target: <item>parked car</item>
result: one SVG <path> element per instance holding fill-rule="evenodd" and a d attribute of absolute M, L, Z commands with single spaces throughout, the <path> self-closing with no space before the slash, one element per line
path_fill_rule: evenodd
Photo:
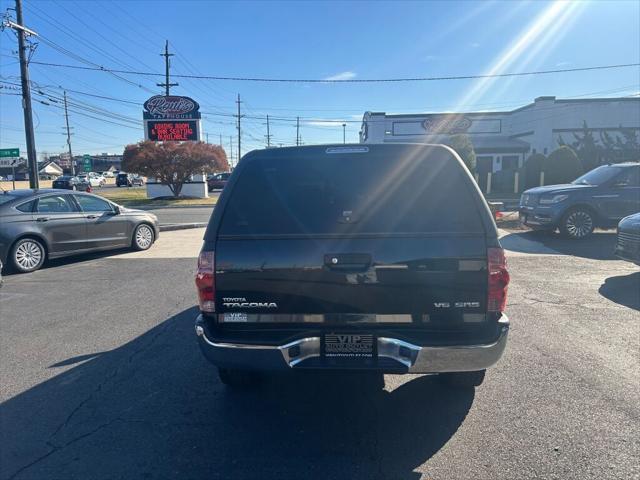
<path fill-rule="evenodd" d="M 624 260 L 640 265 L 640 213 L 636 213 L 621 220 L 617 228 L 617 241 L 615 249 L 615 255 Z"/>
<path fill-rule="evenodd" d="M 145 181 L 143 177 L 139 175 L 135 175 L 134 173 L 131 178 L 131 182 L 133 186 L 144 186 Z"/>
<path fill-rule="evenodd" d="M 114 173 L 111 171 L 104 171 L 103 173 L 102 171 L 102 176 L 105 178 L 114 178 Z"/>
<path fill-rule="evenodd" d="M 315 146 L 258 150 L 244 156 L 224 189 L 208 225 L 198 261 L 196 280 L 200 311 L 194 326 L 202 352 L 217 368 L 222 382 L 231 386 L 245 383 L 253 371 L 322 369 L 435 374 L 457 386 L 479 386 L 487 368 L 499 360 L 506 345 L 509 322 L 504 312 L 509 279 L 504 254 L 488 205 L 459 157 L 441 145 L 396 144 Z"/>
<path fill-rule="evenodd" d="M 147 250 L 159 236 L 157 217 L 149 212 L 124 208 L 101 197 L 81 192 L 70 193 L 65 190 L 41 189 L 37 190 L 16 190 L 0 194 L 0 261 L 21 273 L 31 272 L 40 268 L 46 260 L 88 252 L 128 247 L 138 250 Z"/>
<path fill-rule="evenodd" d="M 227 183 L 227 182 L 231 174 L 232 173 L 226 172 L 210 175 L 209 175 L 207 179 L 208 189 L 210 191 L 218 189 L 223 189 Z"/>
<path fill-rule="evenodd" d="M 98 180 L 100 182 L 100 186 L 103 186 L 105 183 L 106 185 L 106 179 L 103 175 L 102 173 L 92 172 L 90 172 L 89 175 L 90 178 L 94 178 Z"/>
<path fill-rule="evenodd" d="M 569 184 L 544 186 L 530 189 L 523 193 L 520 200 L 519 213 L 521 222 L 531 228 L 552 231 L 556 229 L 569 238 L 580 239 L 589 236 L 595 228 L 614 228 L 621 219 L 640 210 L 640 163 L 630 162 L 600 166 L 583 175 Z"/>
<path fill-rule="evenodd" d="M 52 188 L 56 189 L 79 190 L 85 190 L 82 187 L 82 182 L 79 177 L 69 175 L 65 175 L 59 177 L 52 182 Z"/>
<path fill-rule="evenodd" d="M 116 180 L 116 186 L 119 187 L 123 186 L 127 187 L 138 186 L 144 186 L 144 180 L 141 176 L 128 173 L 122 173 L 122 172 L 117 175 Z"/>

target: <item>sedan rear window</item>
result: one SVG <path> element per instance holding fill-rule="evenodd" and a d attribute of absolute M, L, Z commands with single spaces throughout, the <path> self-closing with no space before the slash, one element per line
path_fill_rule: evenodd
<path fill-rule="evenodd" d="M 382 155 L 324 155 L 302 158 L 256 158 L 244 167 L 223 215 L 220 235 L 322 234 L 432 233 L 437 232 L 483 232 L 483 225 L 477 208 L 478 196 L 471 188 L 465 172 L 452 157 L 450 162 L 428 158 L 389 158 Z"/>
<path fill-rule="evenodd" d="M 18 210 L 22 212 L 27 213 L 33 212 L 34 205 L 35 203 L 35 199 L 21 204 L 15 207 Z"/>

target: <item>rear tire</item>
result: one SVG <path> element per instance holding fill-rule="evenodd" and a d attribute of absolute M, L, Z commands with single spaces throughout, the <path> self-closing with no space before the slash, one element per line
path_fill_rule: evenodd
<path fill-rule="evenodd" d="M 38 270 L 44 263 L 46 256 L 45 248 L 41 242 L 33 238 L 23 238 L 15 243 L 11 249 L 10 258 L 11 267 L 17 272 L 22 273 L 29 273 Z"/>
<path fill-rule="evenodd" d="M 559 228 L 562 235 L 568 238 L 576 240 L 586 238 L 592 234 L 595 227 L 595 219 L 593 213 L 588 209 L 577 207 L 579 208 L 570 209 L 562 218 Z"/>
<path fill-rule="evenodd" d="M 439 375 L 440 380 L 447 385 L 456 388 L 471 388 L 480 386 L 482 384 L 485 377 L 486 370 L 479 370 L 481 371 L 459 372 L 444 373 Z"/>
<path fill-rule="evenodd" d="M 255 384 L 257 380 L 257 376 L 248 371 L 233 369 L 218 368 L 218 376 L 221 382 L 226 386 L 230 388 L 245 389 Z"/>

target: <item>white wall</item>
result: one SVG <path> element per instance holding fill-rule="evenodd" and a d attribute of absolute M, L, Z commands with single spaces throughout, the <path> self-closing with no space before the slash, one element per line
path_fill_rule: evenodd
<path fill-rule="evenodd" d="M 530 144 L 532 154 L 534 149 L 539 153 L 549 153 L 558 147 L 558 138 L 560 134 L 568 143 L 574 140 L 573 132 L 581 132 L 584 120 L 590 129 L 594 129 L 594 136 L 598 141 L 600 137 L 599 131 L 605 130 L 615 138 L 618 127 L 634 128 L 640 132 L 640 98 L 587 99 L 583 100 L 563 100 L 552 97 L 539 97 L 533 104 L 501 115 L 494 114 L 489 117 L 492 121 L 502 119 L 502 131 L 498 133 L 487 133 L 476 135 L 469 130 L 471 142 L 476 137 L 489 137 L 493 136 L 506 137 L 516 136 L 517 139 Z M 438 142 L 442 139 L 433 135 L 426 135 L 423 129 L 419 128 L 422 118 L 414 116 L 401 116 L 389 117 L 382 113 L 367 113 L 363 116 L 363 121 L 368 122 L 368 135 L 366 139 L 361 138 L 362 143 L 403 142 Z M 395 136 L 384 132 L 392 132 L 394 122 L 413 122 L 402 126 L 404 130 L 415 128 L 415 135 Z M 482 117 L 473 117 L 477 123 Z"/>
<path fill-rule="evenodd" d="M 194 175 L 189 183 L 184 184 L 181 191 L 181 196 L 200 198 L 208 198 L 208 189 L 205 175 Z M 151 179 L 146 183 L 147 195 L 148 198 L 168 197 L 174 196 L 169 186 L 161 184 L 155 179 Z"/>

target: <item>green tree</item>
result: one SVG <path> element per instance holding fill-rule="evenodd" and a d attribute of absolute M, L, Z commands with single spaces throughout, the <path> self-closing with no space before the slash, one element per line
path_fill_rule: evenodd
<path fill-rule="evenodd" d="M 620 135 L 616 139 L 616 150 L 619 150 L 618 162 L 633 161 L 640 161 L 640 145 L 638 138 L 637 131 L 632 128 L 625 128 L 620 125 Z"/>
<path fill-rule="evenodd" d="M 158 179 L 161 183 L 168 186 L 175 197 L 179 197 L 184 183 L 190 179 L 191 175 L 205 172 L 228 171 L 229 167 L 225 151 L 221 146 L 199 142 L 163 142 L 143 141 L 136 144 L 127 145 L 124 152 L 122 166 L 125 171 L 131 172 Z"/>
<path fill-rule="evenodd" d="M 602 149 L 598 144 L 593 134 L 592 130 L 589 129 L 586 121 L 583 121 L 583 126 L 580 134 L 574 132 L 574 142 L 571 144 L 581 163 L 584 171 L 588 171 L 598 166 L 601 162 L 601 157 L 603 156 Z"/>
<path fill-rule="evenodd" d="M 476 154 L 472 143 L 468 135 L 464 134 L 450 135 L 444 143 L 456 151 L 471 173 L 474 171 L 476 166 Z"/>
<path fill-rule="evenodd" d="M 544 162 L 545 182 L 548 185 L 569 183 L 582 174 L 584 170 L 580 161 L 574 150 L 570 147 L 565 145 L 558 148 L 549 155 Z"/>
<path fill-rule="evenodd" d="M 540 173 L 544 167 L 546 160 L 545 154 L 535 153 L 527 158 L 523 166 L 522 171 L 524 178 L 524 185 L 526 189 L 539 186 L 540 177 Z"/>

